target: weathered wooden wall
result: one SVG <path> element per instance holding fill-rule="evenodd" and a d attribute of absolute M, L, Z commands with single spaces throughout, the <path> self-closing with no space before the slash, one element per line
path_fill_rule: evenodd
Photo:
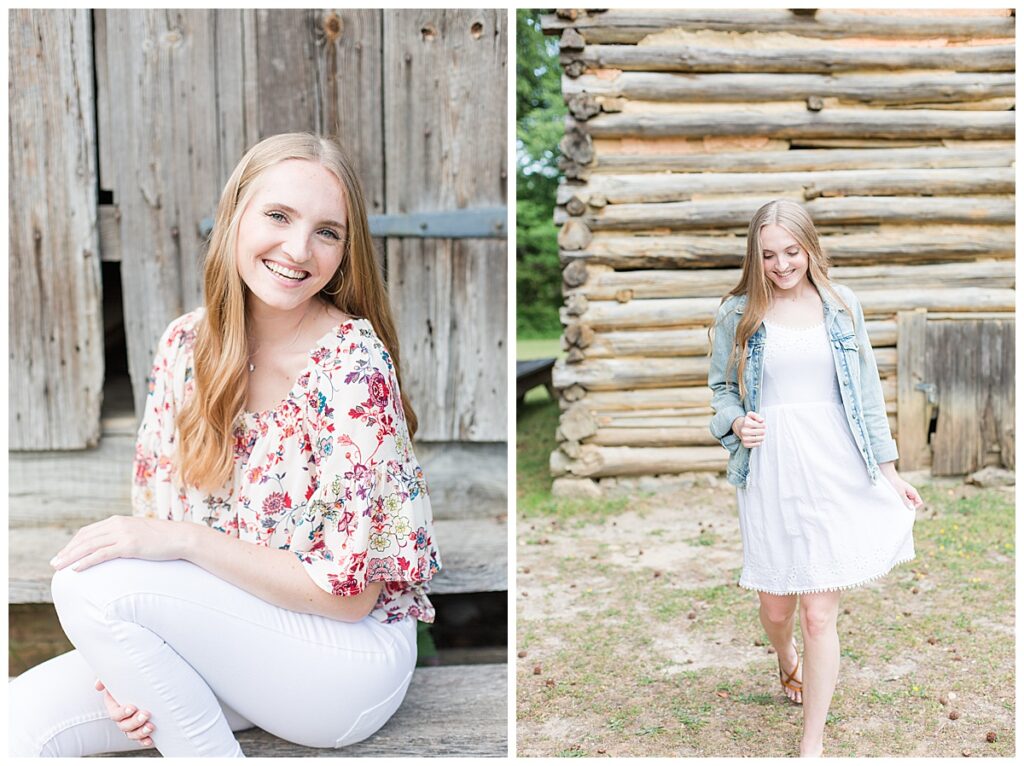
<path fill-rule="evenodd" d="M 78 449 L 97 444 L 104 369 L 102 334 L 102 300 L 98 236 L 94 105 L 95 97 L 91 72 L 92 33 L 87 9 L 41 13 L 14 9 L 9 16 L 9 128 L 9 445 L 26 451 L 50 448 Z"/>
<path fill-rule="evenodd" d="M 48 598 L 50 569 L 45 563 L 78 526 L 113 513 L 128 513 L 132 449 L 156 341 L 170 320 L 201 303 L 202 246 L 223 185 L 246 149 L 267 135 L 297 129 L 340 135 L 361 174 L 372 229 L 391 233 L 377 240 L 402 344 L 405 384 L 421 421 L 416 450 L 428 480 L 446 567 L 436 582 L 436 593 L 494 593 L 506 589 L 506 330 L 505 190 L 507 13 L 492 10 L 163 10 L 20 11 L 11 13 L 12 132 L 11 301 L 11 521 L 10 602 L 35 604 Z M 107 301 L 106 309 L 123 312 L 130 382 L 104 375 L 101 274 L 118 269 L 123 306 Z M 448 224 L 431 217 L 426 231 L 406 226 L 406 214 L 449 213 Z M 463 219 L 488 222 L 486 227 L 462 225 Z"/>
<path fill-rule="evenodd" d="M 891 425 L 911 468 L 929 465 L 927 392 L 916 383 L 944 386 L 938 405 L 939 434 L 956 432 L 972 457 L 936 459 L 935 470 L 957 473 L 991 461 L 1012 466 L 1012 424 L 997 437 L 992 421 L 1012 412 L 1013 392 L 1002 372 L 1013 364 L 1012 343 L 1006 342 L 1014 309 L 1014 19 L 1011 11 L 723 11 L 618 9 L 606 11 L 563 10 L 544 18 L 545 32 L 559 35 L 567 116 L 556 213 L 565 299 L 562 316 L 567 357 L 553 372 L 563 412 L 551 466 L 558 491 L 577 492 L 580 479 L 608 479 L 724 469 L 726 454 L 708 434 L 707 330 L 721 297 L 738 282 L 748 219 L 768 199 L 784 197 L 801 201 L 813 215 L 833 263 L 832 278 L 855 289 L 863 304 L 881 373 Z M 1001 337 L 993 381 L 962 386 L 923 367 L 925 356 L 902 339 L 898 313 L 925 308 L 924 322 L 952 326 L 963 317 L 999 323 L 970 337 Z M 963 414 L 982 399 L 989 403 L 985 425 Z M 930 329 L 921 341 L 957 352 Z M 900 389 L 897 370 L 922 379 Z M 960 366 L 960 376 L 980 375 L 976 366 Z"/>
<path fill-rule="evenodd" d="M 12 137 L 27 147 L 12 153 L 12 182 L 18 182 L 20 215 L 12 215 L 12 379 L 26 382 L 29 394 L 15 403 L 10 442 L 15 449 L 82 448 L 98 439 L 103 362 L 98 258 L 119 264 L 123 290 L 125 336 L 135 411 L 140 412 L 156 341 L 170 319 L 200 304 L 203 242 L 223 184 L 246 149 L 265 136 L 295 129 L 337 134 L 352 155 L 363 183 L 369 215 L 468 210 L 505 205 L 505 151 L 506 13 L 494 11 L 262 10 L 101 10 L 65 14 L 27 12 L 11 15 Z M 405 382 L 420 417 L 420 440 L 500 443 L 506 439 L 505 244 L 499 237 L 428 239 L 413 236 L 376 239 L 382 266 L 387 273 L 407 369 Z M 97 204 L 97 192 L 113 197 L 109 204 Z M 30 56 L 41 36 L 47 47 Z"/>
<path fill-rule="evenodd" d="M 385 15 L 385 138 L 388 160 L 387 209 L 392 212 L 413 213 L 435 210 L 502 206 L 506 203 L 507 81 L 506 57 L 507 13 L 503 10 L 471 11 L 441 9 Z M 419 438 L 426 440 L 504 440 L 507 429 L 506 241 L 492 238 L 388 238 L 389 295 L 398 312 L 404 365 L 417 374 L 407 376 L 407 390 L 423 416 Z"/>

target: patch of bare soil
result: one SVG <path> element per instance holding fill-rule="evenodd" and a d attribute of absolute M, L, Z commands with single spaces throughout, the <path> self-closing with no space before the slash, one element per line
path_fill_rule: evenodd
<path fill-rule="evenodd" d="M 786 701 L 777 683 L 777 665 L 757 618 L 757 595 L 735 586 L 742 562 L 734 489 L 726 486 L 672 491 L 636 499 L 624 513 L 587 525 L 568 519 L 535 519 L 518 525 L 517 662 L 518 755 L 525 756 L 795 756 L 802 725 L 802 710 Z M 915 529 L 919 558 L 869 585 L 843 593 L 839 629 L 842 652 L 840 678 L 826 730 L 827 756 L 911 756 L 1014 755 L 1013 509 L 998 491 L 960 492 L 942 485 L 933 488 Z"/>

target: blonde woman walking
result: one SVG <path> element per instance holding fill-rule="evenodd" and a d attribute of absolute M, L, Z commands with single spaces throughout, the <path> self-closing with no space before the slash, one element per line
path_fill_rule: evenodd
<path fill-rule="evenodd" d="M 424 585 L 440 568 L 424 478 L 411 447 L 417 417 L 401 392 L 398 344 L 388 302 L 373 254 L 362 191 L 340 147 L 331 139 L 301 133 L 272 136 L 255 145 L 239 162 L 221 195 L 205 265 L 205 306 L 172 321 L 159 342 L 134 460 L 133 516 L 114 516 L 82 528 L 54 559 L 53 600 L 64 629 L 76 649 L 29 670 L 10 684 L 10 746 L 12 756 L 80 756 L 155 746 L 163 756 L 244 756 L 232 732 L 256 725 L 283 739 L 310 747 L 339 747 L 363 740 L 382 726 L 401 704 L 416 662 L 416 622 L 434 619 Z"/>
<path fill-rule="evenodd" d="M 743 558 L 740 586 L 758 591 L 761 622 L 779 658 L 779 681 L 790 701 L 803 704 L 804 724 L 800 756 L 821 756 L 825 722 L 838 677 L 840 650 L 836 626 L 840 592 L 884 575 L 896 565 L 914 558 L 912 529 L 920 495 L 896 471 L 897 448 L 890 432 L 879 377 L 860 304 L 851 289 L 829 282 L 827 261 L 809 214 L 796 202 L 777 200 L 762 206 L 751 219 L 740 282 L 721 303 L 713 329 L 709 385 L 713 390 L 711 432 L 730 453 L 726 478 L 737 488 Z M 798 608 L 805 655 L 801 661 L 793 632 Z"/>

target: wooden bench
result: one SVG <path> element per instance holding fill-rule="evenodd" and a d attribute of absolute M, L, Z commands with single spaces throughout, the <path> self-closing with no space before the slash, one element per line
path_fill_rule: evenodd
<path fill-rule="evenodd" d="M 517 404 L 521 406 L 528 391 L 537 386 L 544 385 L 553 401 L 558 398 L 552 384 L 552 370 L 555 363 L 555 358 L 543 358 L 545 359 L 522 360 L 516 362 L 517 388 Z"/>
<path fill-rule="evenodd" d="M 403 704 L 388 723 L 368 739 L 339 750 L 302 747 L 274 736 L 257 727 L 235 732 L 246 757 L 315 757 L 384 756 L 401 757 L 458 756 L 503 757 L 508 755 L 507 720 L 507 697 L 508 681 L 506 663 L 458 666 L 417 668 Z M 159 752 L 153 747 L 131 751 L 105 754 L 96 757 L 160 757 Z"/>
<path fill-rule="evenodd" d="M 491 664 L 417 668 L 402 706 L 383 728 L 366 740 L 339 750 L 305 748 L 278 738 L 258 728 L 246 729 L 235 734 L 247 757 L 335 757 L 386 756 L 397 757 L 460 756 L 501 757 L 508 755 L 507 724 L 507 664 Z M 154 748 L 109 755 L 121 757 L 144 756 L 160 757 Z"/>
<path fill-rule="evenodd" d="M 134 417 L 104 418 L 102 439 L 97 449 L 68 452 L 11 453 L 9 460 L 9 604 L 51 604 L 50 583 L 53 573 L 48 561 L 82 525 L 114 514 L 130 512 L 130 483 L 135 434 Z M 365 741 L 339 751 L 301 748 L 255 728 L 238 733 L 243 750 L 248 756 L 334 756 L 343 755 L 418 756 L 468 755 L 507 756 L 507 664 L 418 667 L 402 708 L 382 730 Z M 507 450 L 506 445 L 416 444 L 416 452 L 427 478 L 444 569 L 430 584 L 433 594 L 507 592 Z M 160 755 L 153 749 L 120 755 Z"/>

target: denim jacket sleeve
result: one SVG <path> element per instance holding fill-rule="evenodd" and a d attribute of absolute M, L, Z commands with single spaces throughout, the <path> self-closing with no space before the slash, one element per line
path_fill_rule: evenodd
<path fill-rule="evenodd" d="M 731 454 L 739 448 L 740 440 L 730 428 L 735 419 L 746 414 L 740 397 L 735 366 L 731 369 L 727 368 L 735 335 L 736 315 L 733 310 L 733 301 L 728 300 L 720 307 L 716 317 L 709 371 L 708 384 L 713 393 L 711 403 L 714 414 L 709 425 L 710 432 Z"/>
<path fill-rule="evenodd" d="M 884 397 L 875 359 L 866 328 L 862 307 L 853 292 L 847 289 L 855 316 L 855 331 L 859 348 L 860 364 L 860 386 L 864 421 L 873 456 L 878 464 L 896 460 L 898 456 L 896 441 L 892 438 L 885 406 Z"/>

